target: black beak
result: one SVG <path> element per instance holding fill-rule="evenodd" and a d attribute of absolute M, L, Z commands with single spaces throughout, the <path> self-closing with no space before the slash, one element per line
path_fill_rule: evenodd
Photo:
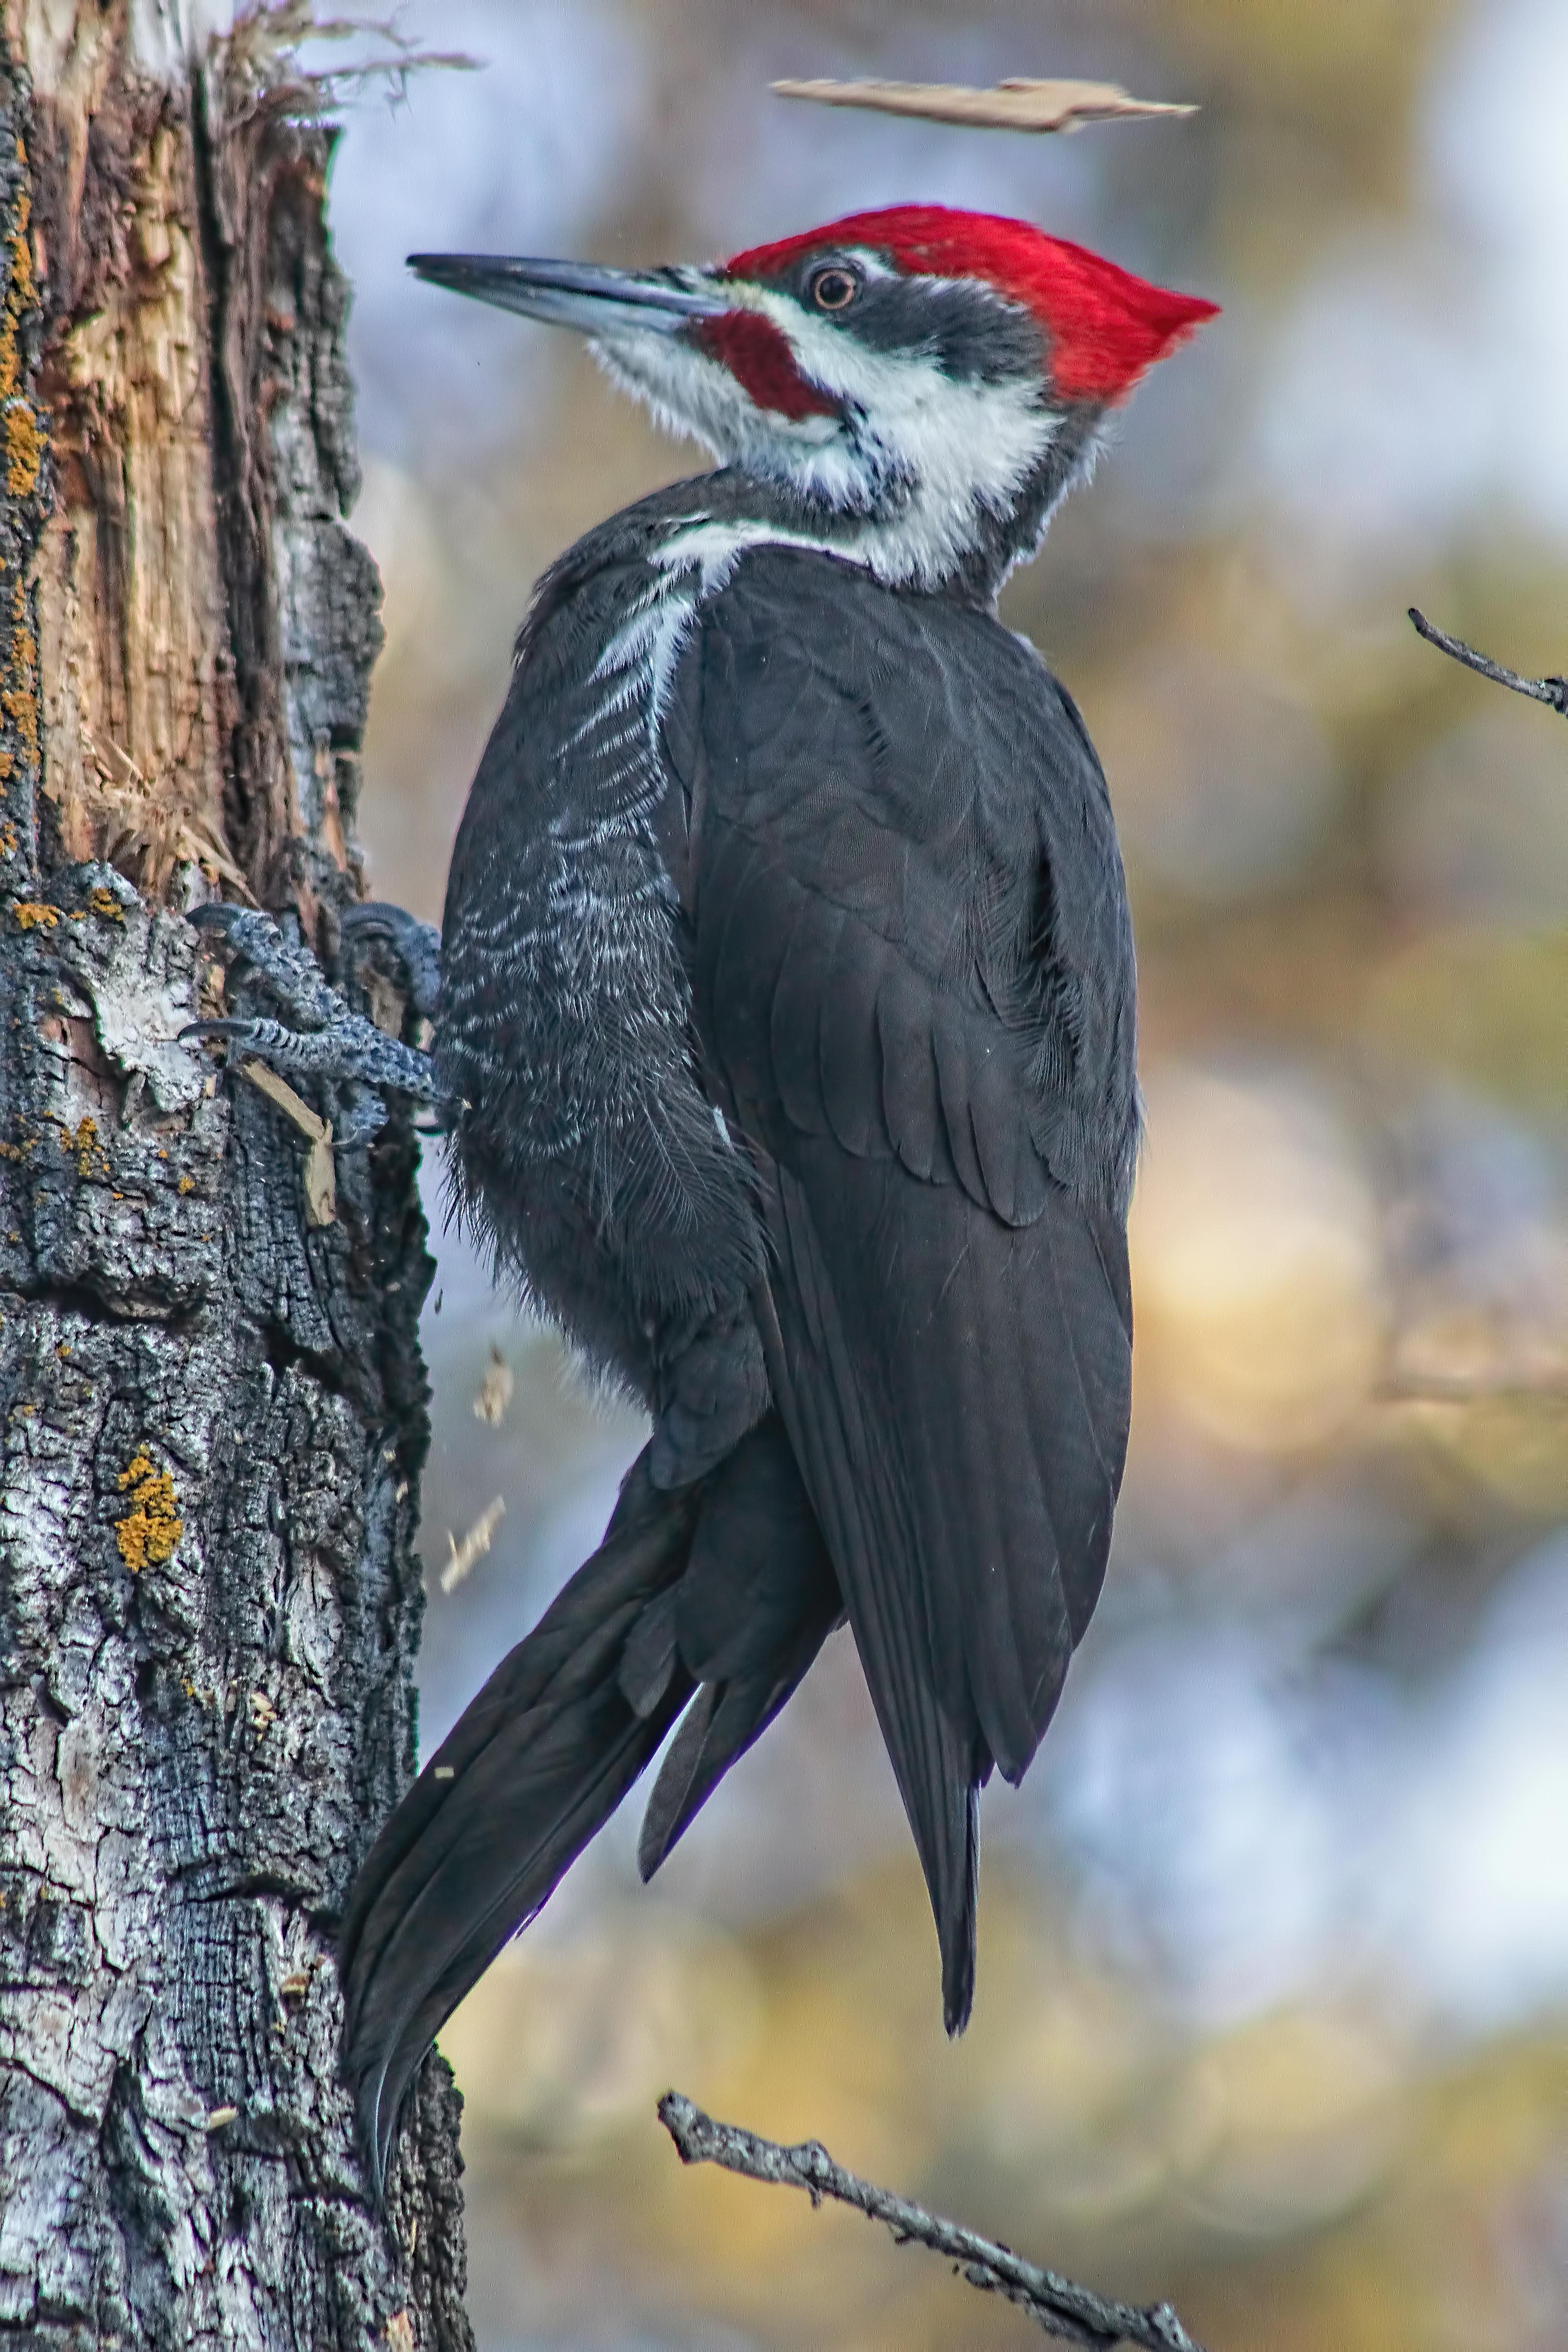
<path fill-rule="evenodd" d="M 572 326 L 594 335 L 632 329 L 672 335 L 690 320 L 721 315 L 731 305 L 696 283 L 697 273 L 668 270 L 629 272 L 591 264 L 511 257 L 422 254 L 408 256 L 408 267 L 425 280 L 541 321 Z"/>

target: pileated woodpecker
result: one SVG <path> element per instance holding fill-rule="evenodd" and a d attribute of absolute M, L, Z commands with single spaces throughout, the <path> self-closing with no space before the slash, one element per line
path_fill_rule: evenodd
<path fill-rule="evenodd" d="M 717 454 L 720 469 L 655 493 L 588 533 L 542 580 L 456 842 L 441 940 L 431 1080 L 374 1045 L 332 1065 L 447 1099 L 458 1200 L 496 1259 L 654 1419 L 602 1545 L 485 1686 L 390 1819 L 358 1878 L 342 1935 L 346 2065 L 378 2181 L 405 2092 L 434 2032 L 675 1731 L 641 1831 L 647 1877 L 848 1617 L 936 1915 L 946 2028 L 964 2026 L 973 1993 L 977 1792 L 994 1767 L 1016 1784 L 1035 1753 L 1101 1586 L 1128 1430 L 1131 1331 L 1125 1223 L 1138 1135 L 1133 948 L 1105 780 L 1076 707 L 1034 650 L 996 618 L 997 591 L 1093 459 L 1108 412 L 1215 306 L 1151 284 L 1024 223 L 928 206 L 850 217 L 708 268 L 632 273 L 555 260 L 415 256 L 422 278 L 528 316 L 583 329 L 612 377 Z"/>

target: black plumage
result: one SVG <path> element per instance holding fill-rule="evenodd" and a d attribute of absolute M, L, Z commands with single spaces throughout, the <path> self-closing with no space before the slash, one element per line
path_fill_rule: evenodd
<path fill-rule="evenodd" d="M 1136 1132 L 1131 934 L 1104 781 L 1075 709 L 1034 652 L 973 603 L 885 587 L 830 552 L 750 548 L 689 619 L 647 757 L 587 656 L 626 628 L 670 534 L 721 503 L 722 476 L 653 499 L 588 540 L 545 584 L 458 840 L 448 898 L 437 1062 L 464 1108 L 457 1133 L 460 1195 L 498 1251 L 588 1348 L 647 1398 L 657 1423 L 601 1549 L 487 1685 L 391 1820 L 360 1878 L 341 1948 L 350 1996 L 345 2049 L 367 2138 L 384 2160 L 401 2095 L 435 2029 L 609 1813 L 686 1710 L 649 1807 L 641 1860 L 651 1874 L 721 1774 L 784 1702 L 841 1612 L 851 1623 L 933 1899 L 949 2029 L 965 2021 L 973 1990 L 975 1793 L 994 1764 L 1016 1781 L 1032 1757 L 1100 1585 L 1126 1436 L 1131 1325 L 1123 1227 Z"/>

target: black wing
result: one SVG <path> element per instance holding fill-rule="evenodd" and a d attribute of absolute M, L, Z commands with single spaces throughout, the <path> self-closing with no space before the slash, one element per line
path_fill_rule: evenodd
<path fill-rule="evenodd" d="M 1135 1139 L 1132 961 L 1121 875 L 1103 781 L 1077 715 L 1033 653 L 981 613 L 891 593 L 832 559 L 771 551 L 748 556 L 684 657 L 668 724 L 689 828 L 680 849 L 698 1025 L 715 1086 L 756 1156 L 773 1260 L 769 1374 L 840 1583 L 938 1915 L 949 2030 L 963 2023 L 972 1993 L 975 1790 L 994 1763 L 1016 1781 L 1033 1756 L 1100 1589 L 1124 1453 L 1131 1375 L 1124 1213 Z"/>

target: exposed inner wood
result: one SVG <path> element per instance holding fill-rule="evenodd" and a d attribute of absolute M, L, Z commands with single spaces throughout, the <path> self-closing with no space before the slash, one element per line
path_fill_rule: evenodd
<path fill-rule="evenodd" d="M 216 526 L 206 351 L 207 288 L 194 223 L 195 181 L 189 131 L 167 102 L 140 95 L 121 79 L 105 89 L 85 168 L 110 154 L 123 194 L 114 263 L 87 297 L 100 305 L 53 319 L 42 379 L 57 472 L 57 499 L 40 552 L 37 579 L 46 754 L 44 786 L 66 858 L 113 861 L 151 897 L 163 896 L 177 862 L 204 860 L 215 877 L 237 871 L 226 835 L 224 771 L 234 696 Z M 53 311 L 55 284 L 42 278 Z"/>
<path fill-rule="evenodd" d="M 205 885 L 299 908 L 313 938 L 319 906 L 359 894 L 353 819 L 369 672 L 380 642 L 374 569 L 342 526 L 358 486 L 340 331 L 347 295 L 315 228 L 323 199 L 322 136 L 300 132 L 256 70 L 265 16 L 184 85 L 156 84 L 135 66 L 126 0 L 69 13 L 34 5 L 26 13 L 46 65 L 34 92 L 32 250 L 45 314 L 41 394 L 53 466 L 53 506 L 36 568 L 37 629 L 43 675 L 44 812 L 56 857 L 108 859 L 155 901 Z M 330 666 L 300 658 L 324 624 L 337 648 Z"/>

